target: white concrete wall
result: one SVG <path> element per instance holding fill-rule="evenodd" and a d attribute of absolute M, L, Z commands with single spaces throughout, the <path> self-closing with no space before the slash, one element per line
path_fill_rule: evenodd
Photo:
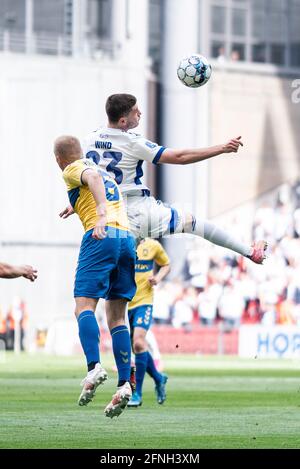
<path fill-rule="evenodd" d="M 209 161 L 208 189 L 209 193 L 208 198 L 209 202 L 208 213 L 211 218 L 240 205 L 253 201 L 264 193 L 286 182 L 292 182 L 299 178 L 300 158 L 299 150 L 300 146 L 300 105 L 292 102 L 292 82 L 298 76 L 296 71 L 287 76 L 278 76 L 275 66 L 250 66 L 246 64 L 233 64 L 221 67 L 215 64 L 211 80 L 208 84 L 210 95 L 210 138 L 212 144 L 220 143 L 234 136 L 242 135 L 244 144 L 238 155 L 224 155 Z"/>
<path fill-rule="evenodd" d="M 72 288 L 78 250 L 76 245 L 80 243 L 83 231 L 77 216 L 63 222 L 57 215 L 68 202 L 65 186 L 53 154 L 53 140 L 60 134 L 72 134 L 80 138 L 106 120 L 104 107 L 107 96 L 116 92 L 127 92 L 136 95 L 144 113 L 139 131 L 144 132 L 147 126 L 146 117 L 148 64 L 146 53 L 131 65 L 123 54 L 118 60 L 103 59 L 96 61 L 51 57 L 0 54 L 0 172 L 1 176 L 0 195 L 0 259 L 13 264 L 26 263 L 34 265 L 39 270 L 39 277 L 34 285 L 25 280 L 0 280 L 0 302 L 5 312 L 14 295 L 18 295 L 27 302 L 32 324 L 49 324 L 55 316 L 72 314 L 73 307 Z M 53 243 L 71 243 L 71 247 L 52 247 Z M 28 247 L 22 247 L 21 243 L 29 243 Z M 9 246 L 9 242 L 16 245 Z"/>
<path fill-rule="evenodd" d="M 212 62 L 213 70 L 210 81 L 203 87 L 195 90 L 182 87 L 181 82 L 172 80 L 169 88 L 165 93 L 165 113 L 166 118 L 164 124 L 167 128 L 164 144 L 176 147 L 200 147 L 225 143 L 231 138 L 242 135 L 244 144 L 238 154 L 223 155 L 188 167 L 165 166 L 164 172 L 165 200 L 169 202 L 179 202 L 199 216 L 213 219 L 234 209 L 251 205 L 255 208 L 258 197 L 284 183 L 299 180 L 300 156 L 299 152 L 300 144 L 300 105 L 292 102 L 293 82 L 297 77 L 297 71 L 290 70 L 284 77 L 275 66 L 240 63 L 224 63 Z M 173 272 L 176 277 L 186 250 L 190 244 L 187 235 L 167 243 L 173 265 Z M 253 213 L 249 211 L 250 221 Z"/>

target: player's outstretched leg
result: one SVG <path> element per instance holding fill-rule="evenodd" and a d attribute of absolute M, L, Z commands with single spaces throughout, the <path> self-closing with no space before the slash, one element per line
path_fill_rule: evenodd
<path fill-rule="evenodd" d="M 177 233 L 189 233 L 203 238 L 217 245 L 231 250 L 248 258 L 258 264 L 262 264 L 266 257 L 267 242 L 263 241 L 257 241 L 250 246 L 236 239 L 219 227 L 209 221 L 196 218 L 192 215 L 188 214 L 183 222 L 177 226 L 174 232 Z"/>

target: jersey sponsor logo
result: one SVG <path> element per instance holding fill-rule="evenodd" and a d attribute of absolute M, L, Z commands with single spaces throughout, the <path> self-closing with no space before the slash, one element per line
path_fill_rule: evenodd
<path fill-rule="evenodd" d="M 156 147 L 157 145 L 158 144 L 148 141 L 147 142 L 146 140 L 145 145 L 152 149 Z"/>
<path fill-rule="evenodd" d="M 100 149 L 111 149 L 112 147 L 112 142 L 108 141 L 108 142 L 99 141 L 95 141 L 95 148 Z"/>
<path fill-rule="evenodd" d="M 109 138 L 109 135 L 107 134 L 99 134 L 99 138 L 104 139 Z"/>
<path fill-rule="evenodd" d="M 153 260 L 143 260 L 137 259 L 135 269 L 136 272 L 144 272 L 151 271 L 153 268 Z"/>
<path fill-rule="evenodd" d="M 135 271 L 138 272 L 144 272 L 151 271 L 153 268 L 153 266 L 149 265 L 145 265 L 137 263 L 135 267 Z"/>

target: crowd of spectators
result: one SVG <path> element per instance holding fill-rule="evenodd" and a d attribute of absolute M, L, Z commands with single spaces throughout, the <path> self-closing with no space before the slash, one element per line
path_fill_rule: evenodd
<path fill-rule="evenodd" d="M 268 243 L 268 258 L 263 266 L 258 266 L 228 250 L 217 247 L 209 243 L 195 240 L 188 254 L 181 278 L 166 282 L 157 287 L 154 305 L 154 323 L 171 324 L 175 327 L 191 328 L 196 324 L 211 326 L 220 323 L 229 328 L 237 327 L 241 324 L 251 324 L 260 323 L 266 325 L 300 325 L 300 183 L 293 186 L 282 186 L 270 201 L 261 203 L 256 210 L 250 232 L 243 234 L 243 228 L 236 219 L 231 228 L 236 230 L 245 239 L 265 239 Z"/>

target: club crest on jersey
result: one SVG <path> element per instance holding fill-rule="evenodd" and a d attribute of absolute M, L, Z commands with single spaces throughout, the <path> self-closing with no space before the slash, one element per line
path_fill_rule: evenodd
<path fill-rule="evenodd" d="M 97 166 L 92 159 L 88 158 L 84 158 L 83 161 L 83 162 L 85 166 L 94 167 L 96 170 L 97 168 Z"/>

